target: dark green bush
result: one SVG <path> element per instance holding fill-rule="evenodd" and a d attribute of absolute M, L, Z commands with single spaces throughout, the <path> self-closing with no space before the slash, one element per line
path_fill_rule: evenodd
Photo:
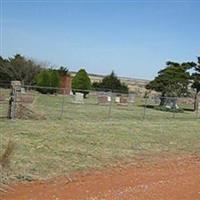
<path fill-rule="evenodd" d="M 84 94 L 84 98 L 86 98 L 86 96 L 89 92 L 88 90 L 92 89 L 91 88 L 91 82 L 89 77 L 87 73 L 84 69 L 80 69 L 72 80 L 72 90 L 74 94 L 77 92 L 83 93 Z"/>
<path fill-rule="evenodd" d="M 102 82 L 99 83 L 95 82 L 94 82 L 92 86 L 93 86 L 93 88 L 98 90 L 98 89 L 106 91 L 109 91 L 123 93 L 128 93 L 128 89 L 127 85 L 126 85 L 123 83 L 121 83 L 119 78 L 115 75 L 114 71 L 112 71 L 110 75 L 104 77 L 102 81 Z"/>
<path fill-rule="evenodd" d="M 37 87 L 38 86 L 39 86 L 37 90 L 42 93 L 45 94 L 49 93 L 52 94 L 56 92 L 56 89 L 54 88 L 58 88 L 60 84 L 60 82 L 59 73 L 55 70 L 50 69 L 48 70 L 44 70 L 40 72 L 36 78 Z"/>

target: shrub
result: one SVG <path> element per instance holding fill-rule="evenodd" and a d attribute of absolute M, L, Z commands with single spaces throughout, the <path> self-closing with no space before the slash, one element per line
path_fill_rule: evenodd
<path fill-rule="evenodd" d="M 73 93 L 78 92 L 80 92 L 84 94 L 84 98 L 86 98 L 86 96 L 89 92 L 88 90 L 92 89 L 91 88 L 91 82 L 89 77 L 87 73 L 84 69 L 80 69 L 72 80 L 72 89 Z"/>
<path fill-rule="evenodd" d="M 52 89 L 59 86 L 60 82 L 59 73 L 55 70 L 50 69 L 48 70 L 44 70 L 39 73 L 36 79 L 37 86 L 41 87 L 42 88 L 38 88 L 38 91 L 44 94 L 50 93 L 51 94 L 55 93 L 56 91 L 56 89 Z M 50 88 L 51 86 L 52 88 Z M 46 87 L 48 88 L 45 88 Z"/>
<path fill-rule="evenodd" d="M 102 81 L 102 82 L 99 83 L 95 82 L 93 84 L 93 88 L 98 89 L 103 89 L 105 91 L 110 91 L 110 90 L 114 92 L 127 93 L 128 93 L 128 87 L 123 83 L 121 83 L 119 78 L 115 75 L 114 71 L 112 71 L 110 75 L 104 77 Z"/>

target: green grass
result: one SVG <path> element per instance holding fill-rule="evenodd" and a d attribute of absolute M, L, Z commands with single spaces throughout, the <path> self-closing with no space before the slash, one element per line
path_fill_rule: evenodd
<path fill-rule="evenodd" d="M 190 112 L 176 113 L 175 118 L 171 118 L 173 113 L 159 111 L 151 109 L 146 109 L 146 118 L 143 120 L 144 107 L 138 105 L 142 103 L 139 101 L 137 105 L 121 106 L 113 105 L 111 111 L 111 115 L 109 118 L 109 106 L 102 106 L 94 104 L 96 101 L 94 97 L 90 98 L 88 103 L 81 105 L 72 103 L 71 97 L 65 97 L 64 112 L 61 119 L 61 104 L 63 100 L 62 96 L 35 95 L 37 96 L 33 105 L 31 105 L 33 110 L 44 114 L 48 118 L 45 120 L 16 120 L 12 121 L 4 119 L 0 119 L 0 139 L 4 149 L 10 137 L 16 144 L 15 152 L 12 158 L 10 175 L 19 178 L 17 179 L 30 177 L 35 178 L 48 178 L 61 175 L 66 175 L 72 172 L 82 170 L 87 170 L 91 168 L 100 168 L 106 166 L 117 164 L 120 162 L 137 162 L 138 157 L 146 159 L 151 158 L 151 156 L 168 154 L 171 155 L 180 155 L 200 153 L 200 136 L 199 132 L 200 126 L 200 120 L 194 118 L 194 113 Z"/>

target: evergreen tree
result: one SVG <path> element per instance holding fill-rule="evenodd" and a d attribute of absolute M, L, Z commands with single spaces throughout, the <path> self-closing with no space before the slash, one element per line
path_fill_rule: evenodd
<path fill-rule="evenodd" d="M 51 93 L 51 94 L 56 92 L 56 89 L 54 88 L 58 88 L 60 83 L 60 80 L 58 71 L 50 69 L 46 70 L 46 69 L 42 71 L 38 74 L 38 75 L 36 79 L 37 85 L 38 86 L 42 88 L 38 88 L 38 92 L 39 90 L 40 92 L 45 94 L 47 93 Z"/>
<path fill-rule="evenodd" d="M 115 74 L 113 70 L 110 75 L 104 77 L 102 81 L 103 82 L 97 83 L 98 82 L 93 83 L 93 87 L 96 89 L 110 90 L 114 92 L 119 92 L 126 93 L 128 92 L 128 88 L 123 82 L 122 84 L 116 75 Z"/>
<path fill-rule="evenodd" d="M 86 96 L 89 92 L 88 90 L 92 89 L 91 88 L 91 81 L 86 71 L 84 70 L 86 69 L 80 69 L 77 73 L 72 80 L 72 89 L 73 93 L 78 92 L 80 92 L 84 94 L 84 98 L 86 98 Z"/>
<path fill-rule="evenodd" d="M 181 64 L 170 61 L 166 63 L 167 67 L 163 69 L 158 72 L 158 76 L 146 86 L 147 89 L 151 89 L 161 93 L 161 102 L 160 104 L 161 106 L 165 104 L 165 97 L 176 97 L 187 96 L 188 94 L 188 86 L 190 82 L 191 77 L 189 71 L 194 65 L 195 64 L 191 62 L 183 63 Z"/>

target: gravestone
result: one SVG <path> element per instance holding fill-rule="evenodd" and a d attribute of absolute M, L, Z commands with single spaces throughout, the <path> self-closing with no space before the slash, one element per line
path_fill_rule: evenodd
<path fill-rule="evenodd" d="M 179 109 L 179 106 L 177 104 L 177 99 L 173 98 L 168 98 L 166 102 L 165 107 L 169 109 Z"/>
<path fill-rule="evenodd" d="M 124 96 L 122 96 L 120 97 L 120 101 L 119 105 L 122 105 L 127 106 L 128 104 L 128 97 Z"/>
<path fill-rule="evenodd" d="M 75 95 L 74 103 L 80 104 L 84 104 L 83 98 L 84 100 L 83 95 L 84 97 L 83 93 L 76 92 Z"/>
<path fill-rule="evenodd" d="M 5 101 L 6 97 L 5 99 L 5 96 L 1 96 L 0 94 L 0 101 Z"/>
<path fill-rule="evenodd" d="M 120 96 L 116 96 L 115 99 L 115 103 L 120 103 Z"/>
<path fill-rule="evenodd" d="M 107 96 L 108 102 L 111 102 L 112 100 L 111 96 Z"/>
<path fill-rule="evenodd" d="M 21 88 L 21 92 L 22 94 L 26 94 L 25 88 Z"/>
<path fill-rule="evenodd" d="M 110 104 L 111 100 L 111 97 L 106 95 L 100 95 L 96 98 L 98 98 L 98 104 L 103 105 L 105 105 Z"/>
<path fill-rule="evenodd" d="M 129 104 L 130 103 L 134 103 L 135 101 L 135 95 L 133 94 L 129 94 L 128 99 Z"/>

